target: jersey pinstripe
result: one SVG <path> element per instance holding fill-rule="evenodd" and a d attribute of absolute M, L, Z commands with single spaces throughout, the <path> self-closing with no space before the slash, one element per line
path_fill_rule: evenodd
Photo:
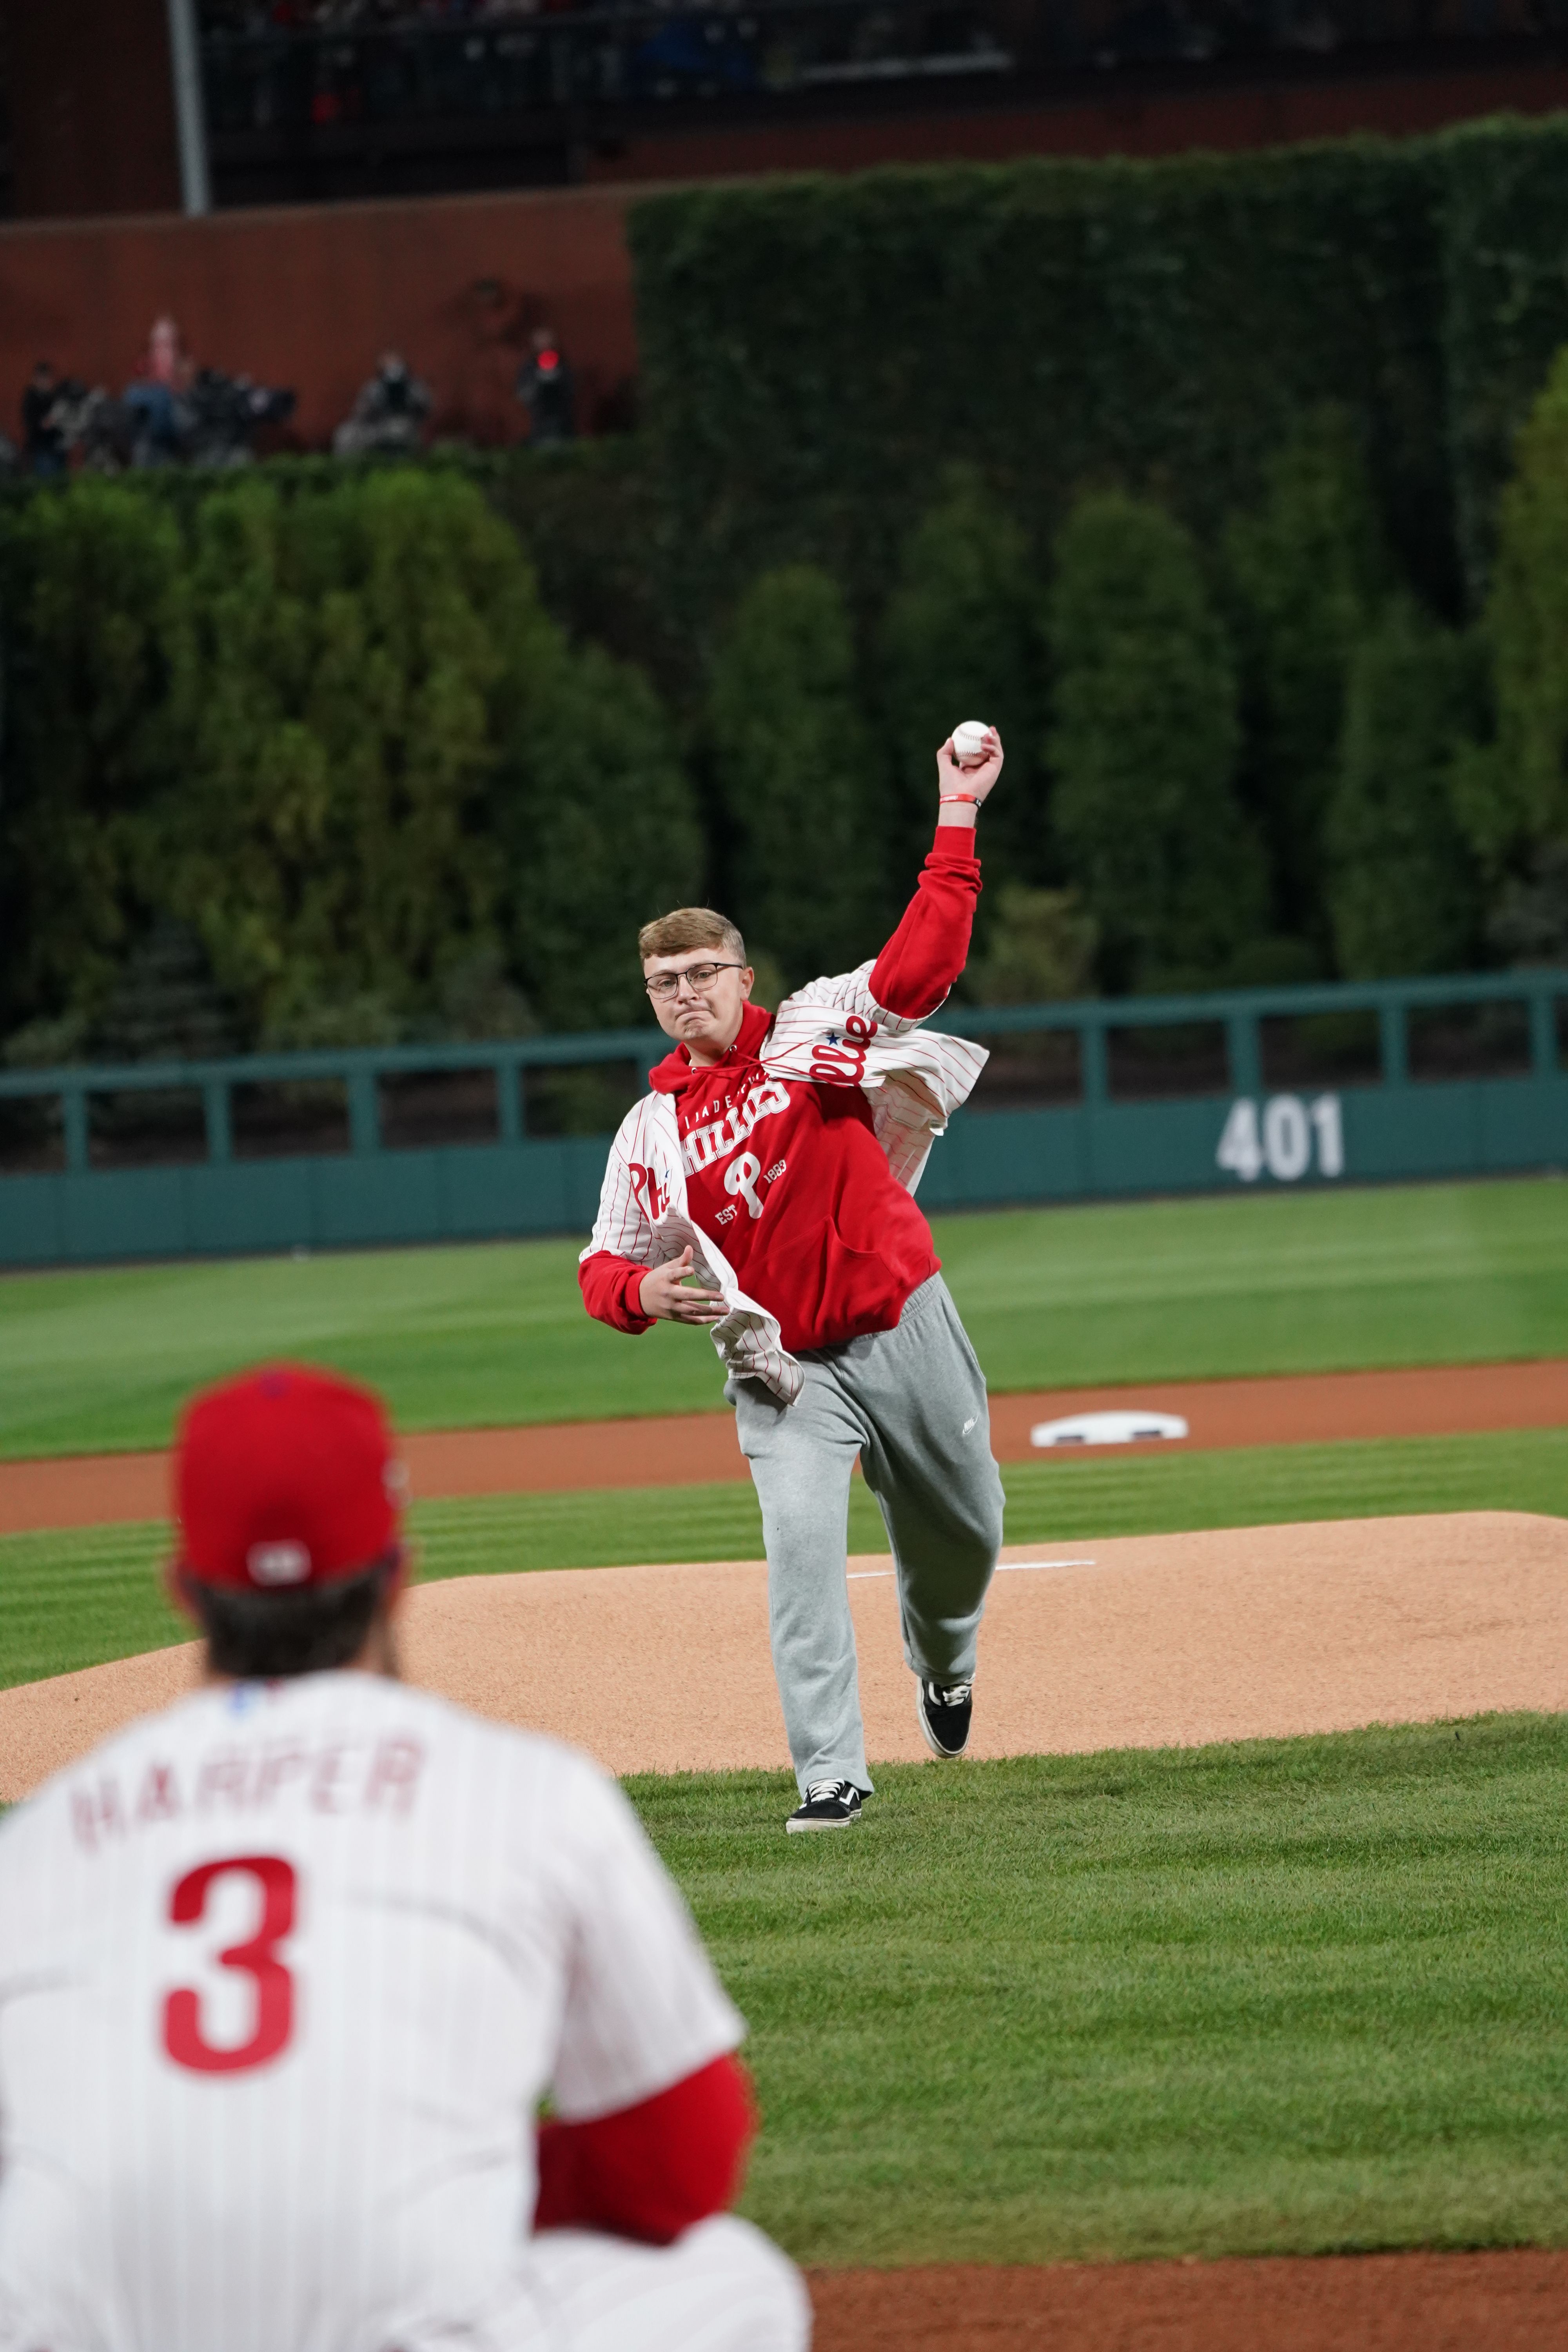
<path fill-rule="evenodd" d="M 532 2116 L 542 2095 L 568 2119 L 607 2113 L 647 2097 L 736 2046 L 743 2033 L 675 1890 L 616 1787 L 584 1758 L 382 1679 L 348 1673 L 205 1692 L 135 1727 L 48 1786 L 0 1827 L 0 2347 L 23 2352 L 365 2352 L 426 2340 L 507 2293 L 534 2203 Z"/>

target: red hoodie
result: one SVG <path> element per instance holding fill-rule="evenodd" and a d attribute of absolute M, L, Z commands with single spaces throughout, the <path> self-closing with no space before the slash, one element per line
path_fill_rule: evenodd
<path fill-rule="evenodd" d="M 928 1225 L 911 1196 L 895 1181 L 873 1130 L 871 1108 L 860 1087 L 789 1080 L 788 1103 L 737 1146 L 687 1176 L 691 1222 L 719 1243 L 743 1291 L 779 1318 L 783 1346 L 793 1354 L 896 1326 L 906 1297 L 939 1267 Z M 981 873 L 972 829 L 940 824 L 913 898 L 870 973 L 870 993 L 886 1012 L 906 1019 L 924 1018 L 942 1002 L 966 961 Z M 748 1004 L 735 1043 L 717 1064 L 694 1066 L 686 1045 L 677 1046 L 651 1074 L 652 1087 L 673 1097 L 680 1136 L 721 1118 L 729 1104 L 756 1084 L 773 1015 Z M 582 1262 L 579 1277 L 588 1311 L 616 1328 L 634 1333 L 651 1328 L 637 1301 L 647 1266 L 603 1250 Z"/>

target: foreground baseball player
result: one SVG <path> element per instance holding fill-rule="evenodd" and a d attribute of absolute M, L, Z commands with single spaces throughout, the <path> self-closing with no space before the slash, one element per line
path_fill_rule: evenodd
<path fill-rule="evenodd" d="M 731 2054 L 742 2033 L 678 1895 L 615 1785 L 569 1748 L 489 1724 L 396 1682 L 392 1618 L 403 1570 L 389 1433 L 374 1398 L 332 1378 L 280 1367 L 214 1390 L 189 1411 L 179 1452 L 177 1591 L 206 1633 L 207 1686 L 71 1767 L 0 1826 L 0 2345 L 5 2352 L 805 2352 L 810 2323 L 799 2275 L 758 2232 L 725 2213 L 751 2130 L 746 2084 Z M 555 2117 L 534 2133 L 542 2095 Z"/>
<path fill-rule="evenodd" d="M 923 1738 L 938 1758 L 960 1756 L 970 1736 L 976 1636 L 1002 1535 L 1003 1494 L 990 1447 L 986 1385 L 939 1270 L 929 1228 L 912 1196 L 932 1140 L 970 1091 L 986 1055 L 963 1040 L 921 1030 L 964 967 L 980 881 L 974 822 L 1004 764 L 1000 738 L 987 728 L 978 763 L 960 768 L 951 738 L 938 755 L 939 824 L 913 899 L 882 954 L 845 976 L 816 980 L 771 1014 L 749 1002 L 752 979 L 739 930 L 710 908 L 683 908 L 646 926 L 638 937 L 647 985 L 661 1028 L 678 1042 L 616 1134 L 580 1281 L 590 1312 L 625 1332 L 642 1333 L 658 1318 L 709 1326 L 729 1375 L 725 1390 L 762 1505 L 773 1656 L 802 1802 L 785 1823 L 792 1832 L 852 1825 L 870 1792 L 846 1576 L 848 1486 L 856 1454 L 884 1516 L 896 1565 L 904 1646 Z"/>

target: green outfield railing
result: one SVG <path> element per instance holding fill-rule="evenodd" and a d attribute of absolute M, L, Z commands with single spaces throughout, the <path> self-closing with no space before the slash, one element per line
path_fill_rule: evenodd
<path fill-rule="evenodd" d="M 591 1223 L 610 1129 L 668 1044 L 651 1028 L 484 1044 L 321 1051 L 220 1061 L 86 1066 L 0 1075 L 0 1265 L 12 1266 L 583 1231 Z M 1568 970 L 1369 984 L 945 1011 L 936 1024 L 987 1042 L 994 1056 L 974 1097 L 933 1152 L 921 1196 L 933 1209 L 1290 1184 L 1470 1175 L 1568 1166 Z"/>

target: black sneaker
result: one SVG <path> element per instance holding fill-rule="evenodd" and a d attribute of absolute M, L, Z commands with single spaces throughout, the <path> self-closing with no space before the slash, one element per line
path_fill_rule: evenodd
<path fill-rule="evenodd" d="M 805 1798 L 786 1821 L 785 1827 L 789 1832 L 837 1830 L 858 1822 L 861 1815 L 861 1791 L 854 1782 L 847 1780 L 833 1781 L 823 1780 L 808 1784 Z"/>
<path fill-rule="evenodd" d="M 950 1760 L 963 1755 L 970 1734 L 973 1707 L 973 1685 L 969 1683 L 945 1686 L 918 1679 L 916 1687 L 917 1715 L 926 1744 L 938 1758 Z"/>

